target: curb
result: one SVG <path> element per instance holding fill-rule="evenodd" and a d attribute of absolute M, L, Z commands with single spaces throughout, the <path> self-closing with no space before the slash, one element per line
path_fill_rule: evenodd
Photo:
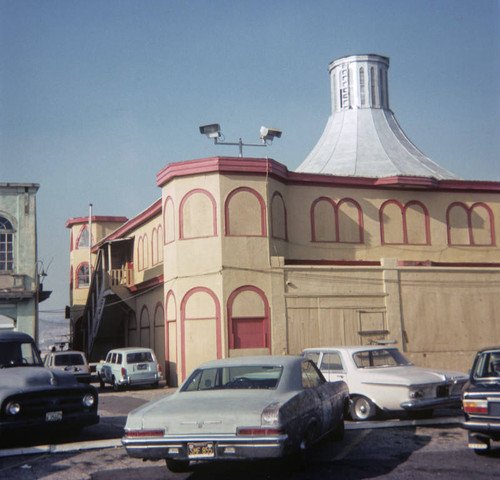
<path fill-rule="evenodd" d="M 113 439 L 61 444 L 44 445 L 12 449 L 0 450 L 0 457 L 6 457 L 22 455 L 30 455 L 44 453 L 64 453 L 96 449 L 113 448 L 122 447 L 121 437 L 120 439 Z M 443 418 L 416 420 L 390 420 L 366 422 L 346 422 L 345 426 L 345 430 L 367 430 L 385 428 L 393 428 L 413 426 L 432 426 L 460 424 L 463 417 L 449 417 Z"/>
<path fill-rule="evenodd" d="M 102 440 L 82 442 L 62 444 L 42 445 L 30 447 L 17 448 L 13 449 L 0 450 L 0 457 L 7 457 L 19 455 L 28 455 L 44 453 L 64 453 L 85 450 L 122 447 L 121 439 L 109 439 L 107 440 Z"/>
<path fill-rule="evenodd" d="M 461 424 L 463 417 L 459 416 L 455 417 L 436 418 L 413 420 L 388 420 L 378 421 L 346 422 L 345 426 L 345 430 L 362 430 L 369 429 L 392 428 L 414 426 L 422 426 L 457 425 Z"/>

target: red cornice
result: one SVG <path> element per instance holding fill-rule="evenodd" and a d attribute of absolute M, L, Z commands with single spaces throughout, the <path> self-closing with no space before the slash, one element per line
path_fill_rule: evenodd
<path fill-rule="evenodd" d="M 92 222 L 106 222 L 110 223 L 114 222 L 119 223 L 125 223 L 128 219 L 127 217 L 115 216 L 91 216 Z M 68 219 L 65 225 L 67 229 L 74 225 L 88 223 L 90 218 L 88 217 L 81 217 Z"/>
<path fill-rule="evenodd" d="M 94 246 L 93 251 L 96 251 L 101 245 L 107 241 L 113 240 L 122 237 L 131 231 L 144 223 L 156 215 L 161 214 L 162 205 L 161 198 L 154 203 L 149 207 L 135 217 L 131 219 L 110 234 L 106 237 L 102 239 Z"/>
<path fill-rule="evenodd" d="M 211 157 L 209 158 L 179 162 L 169 164 L 157 174 L 157 186 L 161 187 L 174 178 L 179 177 L 207 173 L 228 173 L 245 175 L 252 174 L 269 175 L 286 184 L 308 185 L 349 188 L 392 188 L 410 190 L 420 190 L 451 191 L 500 193 L 500 181 L 452 180 L 439 180 L 428 177 L 397 176 L 380 178 L 357 177 L 291 172 L 282 164 L 272 159 L 239 157 Z"/>
<path fill-rule="evenodd" d="M 382 262 L 378 261 L 368 261 L 344 260 L 346 261 L 340 260 L 335 261 L 331 260 L 319 260 L 297 259 L 285 259 L 285 265 L 303 265 L 326 266 L 380 266 Z"/>
<path fill-rule="evenodd" d="M 134 293 L 137 292 L 157 286 L 163 284 L 164 280 L 164 276 L 163 274 L 148 280 L 142 282 L 136 285 L 129 287 L 129 290 Z"/>

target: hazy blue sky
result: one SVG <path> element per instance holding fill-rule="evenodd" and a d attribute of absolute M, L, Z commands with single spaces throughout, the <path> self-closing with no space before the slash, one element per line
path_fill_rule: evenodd
<path fill-rule="evenodd" d="M 198 125 L 220 122 L 227 141 L 257 142 L 261 124 L 280 128 L 285 133 L 269 149 L 244 149 L 244 156 L 269 156 L 294 170 L 312 149 L 322 132 L 330 112 L 329 62 L 343 55 L 372 52 L 390 57 L 389 82 L 391 107 L 402 127 L 414 144 L 434 161 L 463 178 L 500 180 L 500 4 L 498 0 L 292 0 L 210 1 L 0 0 L 0 182 L 40 182 L 37 198 L 38 214 L 39 258 L 50 266 L 44 288 L 53 290 L 52 298 L 41 305 L 41 311 L 62 310 L 68 302 L 69 236 L 64 224 L 69 218 L 87 215 L 90 202 L 95 215 L 123 215 L 132 218 L 161 196 L 154 177 L 167 163 L 217 155 L 238 155 L 237 148 L 217 146 L 199 134 Z"/>

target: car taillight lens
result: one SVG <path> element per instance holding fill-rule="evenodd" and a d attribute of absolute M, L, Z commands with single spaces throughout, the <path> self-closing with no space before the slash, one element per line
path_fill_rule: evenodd
<path fill-rule="evenodd" d="M 122 377 L 126 377 L 127 375 L 127 370 L 125 368 L 121 368 L 121 373 Z"/>
<path fill-rule="evenodd" d="M 261 415 L 261 425 L 270 425 L 275 426 L 279 424 L 279 413 L 280 403 L 276 401 L 275 403 L 269 404 L 263 411 Z"/>
<path fill-rule="evenodd" d="M 237 428 L 237 435 L 248 436 L 271 436 L 284 434 L 282 430 L 278 428 L 266 428 L 254 427 L 256 428 L 250 427 Z"/>
<path fill-rule="evenodd" d="M 161 365 L 158 365 L 158 370 L 160 374 L 162 373 L 162 369 Z"/>
<path fill-rule="evenodd" d="M 486 400 L 476 400 L 464 399 L 463 402 L 463 407 L 465 412 L 468 413 L 483 413 L 487 414 L 488 412 L 488 401 Z"/>
<path fill-rule="evenodd" d="M 125 433 L 126 438 L 127 437 L 163 437 L 164 435 L 164 430 L 137 430 L 135 431 L 129 431 Z"/>

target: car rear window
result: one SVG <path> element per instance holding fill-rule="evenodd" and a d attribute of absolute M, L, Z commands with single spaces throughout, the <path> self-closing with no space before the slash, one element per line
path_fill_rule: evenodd
<path fill-rule="evenodd" d="M 153 362 L 154 360 L 151 352 L 135 352 L 133 353 L 128 353 L 126 359 L 127 357 L 127 363 L 129 364 L 140 363 L 149 362 Z"/>
<path fill-rule="evenodd" d="M 378 350 L 370 350 L 354 353 L 353 358 L 355 363 L 358 368 L 373 368 L 390 367 L 410 365 L 412 364 L 396 349 L 380 349 Z"/>
<path fill-rule="evenodd" d="M 278 386 L 283 370 L 283 366 L 244 365 L 246 366 L 239 366 L 201 369 L 195 370 L 191 376 L 180 391 L 220 390 L 223 389 L 274 389 Z"/>
<path fill-rule="evenodd" d="M 84 360 L 81 354 L 57 354 L 59 355 L 55 355 L 54 361 L 54 365 L 56 366 L 79 365 L 84 365 Z"/>
<path fill-rule="evenodd" d="M 500 377 L 500 351 L 496 351 L 492 352 L 489 352 L 482 354 L 476 363 L 473 374 L 474 378 L 479 379 L 485 378 Z"/>

